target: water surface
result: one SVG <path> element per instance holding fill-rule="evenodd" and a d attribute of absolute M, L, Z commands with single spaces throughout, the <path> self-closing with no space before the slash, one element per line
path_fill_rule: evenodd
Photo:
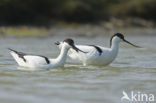
<path fill-rule="evenodd" d="M 0 39 L 0 95 L 0 102 L 3 103 L 121 103 L 122 92 L 123 90 L 129 93 L 132 91 L 146 93 L 153 93 L 156 97 L 156 45 L 156 36 L 144 36 L 140 37 L 134 36 L 125 37 L 130 41 L 145 48 L 139 49 L 132 47 L 125 43 L 121 43 L 119 52 L 118 56 L 114 62 L 110 65 L 106 67 L 92 66 L 87 66 L 85 67 L 78 63 L 74 64 L 68 58 L 68 62 L 64 68 L 56 68 L 48 70 L 35 70 L 25 69 L 18 67 L 16 63 L 10 55 L 7 48 L 11 48 L 28 53 L 38 54 L 53 58 L 57 57 L 59 52 L 58 48 L 53 43 L 58 40 L 62 40 L 66 37 L 33 38 L 18 38 L 20 39 L 12 38 L 6 38 Z M 80 38 L 75 37 L 74 39 L 77 44 L 95 44 L 103 46 L 109 46 L 109 37 L 85 38 L 80 37 Z"/>

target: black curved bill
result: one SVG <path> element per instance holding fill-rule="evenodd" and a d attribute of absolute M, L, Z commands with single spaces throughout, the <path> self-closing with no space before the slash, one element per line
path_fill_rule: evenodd
<path fill-rule="evenodd" d="M 84 53 L 88 53 L 89 52 L 85 52 L 81 50 L 74 45 L 71 45 L 74 50 L 78 52 L 79 51 Z"/>
<path fill-rule="evenodd" d="M 55 41 L 55 45 L 60 45 L 60 42 L 58 40 L 56 43 Z"/>
<path fill-rule="evenodd" d="M 135 45 L 124 39 L 123 40 L 123 41 L 135 47 L 140 48 L 142 47 Z"/>

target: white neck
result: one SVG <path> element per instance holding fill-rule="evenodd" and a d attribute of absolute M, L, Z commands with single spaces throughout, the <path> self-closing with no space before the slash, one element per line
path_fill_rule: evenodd
<path fill-rule="evenodd" d="M 66 60 L 67 54 L 67 53 L 69 49 L 64 46 L 62 46 L 59 56 L 55 59 L 53 61 L 54 65 L 52 66 L 63 66 Z"/>
<path fill-rule="evenodd" d="M 112 57 L 116 58 L 115 57 L 117 56 L 119 47 L 119 41 L 118 40 L 114 38 L 111 42 L 112 42 L 111 45 L 110 49 L 112 53 Z"/>

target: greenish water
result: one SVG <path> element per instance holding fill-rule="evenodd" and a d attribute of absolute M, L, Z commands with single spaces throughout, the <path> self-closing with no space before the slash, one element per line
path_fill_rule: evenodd
<path fill-rule="evenodd" d="M 23 68 L 18 67 L 16 63 L 10 55 L 7 49 L 9 47 L 21 51 L 28 53 L 39 54 L 54 58 L 58 55 L 59 49 L 53 43 L 58 40 L 62 40 L 66 37 L 61 37 L 37 38 L 22 38 L 18 39 L 12 38 L 6 38 L 0 39 L 0 94 L 0 103 L 121 103 L 122 91 L 126 91 L 129 96 L 131 91 L 154 94 L 156 97 L 156 45 L 156 36 L 144 36 L 140 37 L 134 36 L 128 36 L 127 39 L 133 43 L 137 44 L 145 48 L 140 49 L 134 48 L 124 43 L 121 43 L 119 52 L 118 56 L 114 62 L 110 65 L 106 67 L 92 66 L 87 66 L 85 67 L 80 64 L 75 63 L 71 63 L 72 61 L 68 59 L 67 63 L 64 68 L 60 68 L 48 70 L 22 70 Z M 81 38 L 75 37 L 74 39 L 77 44 L 97 44 L 103 46 L 109 46 L 109 37 L 85 38 Z"/>

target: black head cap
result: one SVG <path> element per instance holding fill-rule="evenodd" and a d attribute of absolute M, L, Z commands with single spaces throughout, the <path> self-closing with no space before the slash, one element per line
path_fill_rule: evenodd
<path fill-rule="evenodd" d="M 81 50 L 74 45 L 74 41 L 72 39 L 68 38 L 63 41 L 64 42 L 65 42 L 69 44 L 74 50 L 78 52 L 79 51 L 84 52 L 82 53 L 87 53 L 89 52 L 85 52 Z"/>
<path fill-rule="evenodd" d="M 65 42 L 69 44 L 69 45 L 73 45 L 74 43 L 74 41 L 72 39 L 68 38 L 63 41 L 64 42 Z"/>
<path fill-rule="evenodd" d="M 124 35 L 120 33 L 117 33 L 113 35 L 113 37 L 116 36 L 120 38 L 120 39 L 124 39 Z"/>
<path fill-rule="evenodd" d="M 124 35 L 120 33 L 116 33 L 111 37 L 110 42 L 110 47 L 112 45 L 112 41 L 113 37 L 117 36 L 118 37 L 123 40 L 124 40 Z"/>

